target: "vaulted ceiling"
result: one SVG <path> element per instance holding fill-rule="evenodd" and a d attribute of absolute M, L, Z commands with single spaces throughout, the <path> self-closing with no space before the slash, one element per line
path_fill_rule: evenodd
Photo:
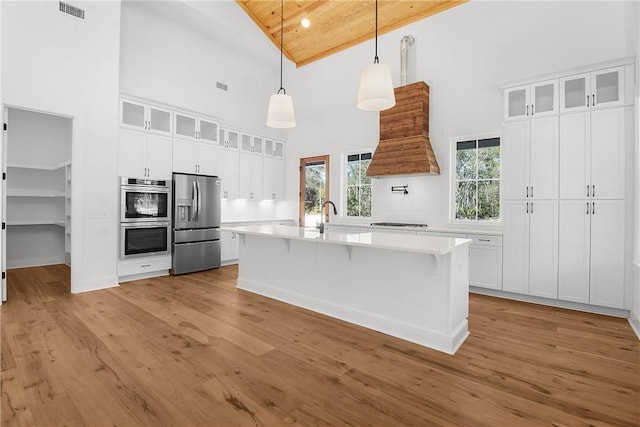
<path fill-rule="evenodd" d="M 284 55 L 300 67 L 373 38 L 375 34 L 375 0 L 284 0 Z M 383 34 L 466 2 L 468 0 L 378 0 L 378 34 Z M 239 4 L 265 34 L 280 48 L 280 30 L 281 2 L 277 0 L 235 0 Z M 301 24 L 302 18 L 307 18 L 311 25 L 305 29 Z"/>

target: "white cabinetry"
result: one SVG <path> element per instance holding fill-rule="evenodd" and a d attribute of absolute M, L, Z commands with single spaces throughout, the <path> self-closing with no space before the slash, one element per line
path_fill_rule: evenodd
<path fill-rule="evenodd" d="M 127 177 L 158 179 L 171 179 L 172 175 L 172 138 L 145 132 L 133 131 L 126 129 L 119 129 L 119 175 Z"/>
<path fill-rule="evenodd" d="M 214 144 L 218 144 L 219 124 L 211 119 L 204 118 L 179 112 L 174 113 L 175 119 L 174 136 L 183 139 L 206 142 Z"/>
<path fill-rule="evenodd" d="M 551 298 L 557 298 L 558 244 L 558 205 L 556 200 L 538 200 L 532 201 L 518 200 L 503 202 L 503 224 L 504 228 L 503 243 L 503 290 L 510 292 L 520 293 Z"/>
<path fill-rule="evenodd" d="M 192 173 L 217 176 L 221 173 L 220 169 L 221 165 L 220 155 L 218 146 L 210 143 L 195 141 L 179 138 L 174 138 L 173 143 L 173 169 L 175 172 Z"/>
<path fill-rule="evenodd" d="M 263 139 L 259 137 L 247 134 L 241 134 L 240 149 L 240 166 L 239 189 L 239 199 L 259 200 L 263 200 L 264 184 L 264 171 L 263 156 L 264 146 Z"/>
<path fill-rule="evenodd" d="M 558 80 L 554 79 L 546 81 L 514 87 L 505 90 L 504 103 L 504 120 L 507 121 L 538 117 L 549 115 L 556 115 L 558 112 Z"/>
<path fill-rule="evenodd" d="M 240 133 L 234 130 L 226 129 L 221 128 L 219 140 L 220 153 L 220 160 L 221 164 L 220 169 L 222 184 L 221 194 L 223 199 L 234 199 L 238 197 L 239 191 L 239 155 Z"/>
<path fill-rule="evenodd" d="M 611 200 L 583 201 L 569 200 L 560 202 L 559 267 L 559 299 L 623 309 L 624 295 L 624 200 Z"/>
<path fill-rule="evenodd" d="M 622 66 L 568 76 L 560 79 L 560 110 L 562 113 L 592 109 L 617 107 L 625 104 L 624 82 L 625 76 L 625 68 Z"/>
<path fill-rule="evenodd" d="M 120 127 L 127 128 L 134 130 L 168 136 L 172 136 L 172 111 L 159 107 L 127 99 L 120 99 Z"/>
<path fill-rule="evenodd" d="M 264 143 L 264 155 L 263 159 L 264 165 L 264 198 L 267 200 L 280 200 L 284 199 L 285 184 L 284 169 L 284 144 L 283 142 L 265 138 Z"/>
<path fill-rule="evenodd" d="M 233 231 L 225 231 L 227 230 L 221 232 L 221 262 L 227 264 L 231 264 L 236 263 L 239 257 L 239 238 L 237 233 Z M 237 226 L 241 226 L 239 223 Z"/>
<path fill-rule="evenodd" d="M 560 199 L 623 199 L 625 194 L 625 140 L 624 107 L 589 112 L 585 112 L 562 115 L 560 119 L 560 138 L 562 142 L 560 146 Z"/>
<path fill-rule="evenodd" d="M 558 116 L 507 123 L 504 126 L 502 146 L 502 168 L 503 172 L 502 189 L 502 199 L 521 199 L 526 198 L 549 199 L 557 198 L 558 188 Z"/>
<path fill-rule="evenodd" d="M 502 289 L 502 238 L 497 236 L 479 235 L 470 235 L 466 236 L 473 241 L 469 247 L 469 285 L 479 287 L 493 289 Z"/>

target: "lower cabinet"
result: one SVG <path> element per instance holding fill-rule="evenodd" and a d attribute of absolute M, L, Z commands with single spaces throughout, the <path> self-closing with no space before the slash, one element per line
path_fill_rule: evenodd
<path fill-rule="evenodd" d="M 144 277 L 166 275 L 171 267 L 171 255 L 160 255 L 162 256 L 157 256 L 134 258 L 130 260 L 118 260 L 118 271 L 119 281 L 122 282 L 130 280 L 135 280 Z"/>
<path fill-rule="evenodd" d="M 229 261 L 234 261 L 238 260 L 239 256 L 239 242 L 238 233 L 231 231 L 223 231 L 220 233 L 221 239 L 221 263 L 232 263 Z"/>
<path fill-rule="evenodd" d="M 504 229 L 503 244 L 503 291 L 526 294 L 549 298 L 558 298 L 558 205 L 556 200 L 517 200 L 503 202 L 503 225 Z"/>
<path fill-rule="evenodd" d="M 623 308 L 624 298 L 624 227 L 625 221 L 624 200 L 564 200 L 560 202 L 559 221 L 559 299 L 615 308 Z"/>
<path fill-rule="evenodd" d="M 469 285 L 484 288 L 502 290 L 502 238 L 497 236 L 473 235 L 467 235 L 472 241 L 469 247 Z"/>

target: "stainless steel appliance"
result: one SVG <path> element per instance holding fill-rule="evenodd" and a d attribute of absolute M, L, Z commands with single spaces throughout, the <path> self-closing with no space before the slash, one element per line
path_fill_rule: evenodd
<path fill-rule="evenodd" d="M 163 222 L 141 222 L 133 223 L 121 222 L 121 232 L 120 239 L 121 245 L 120 258 L 125 259 L 147 256 L 166 255 L 170 254 L 170 222 L 165 221 Z"/>
<path fill-rule="evenodd" d="M 166 221 L 170 223 L 171 183 L 166 181 L 145 180 L 134 178 L 121 178 L 121 223 L 129 222 Z"/>
<path fill-rule="evenodd" d="M 187 174 L 173 174 L 173 225 L 172 266 L 174 275 L 216 268 L 220 266 L 221 246 L 219 229 L 221 216 L 221 180 L 217 177 Z"/>

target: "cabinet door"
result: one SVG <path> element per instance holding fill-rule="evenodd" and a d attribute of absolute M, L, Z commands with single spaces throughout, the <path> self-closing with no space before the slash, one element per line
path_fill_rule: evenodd
<path fill-rule="evenodd" d="M 141 103 L 124 99 L 120 99 L 120 126 L 137 130 L 147 130 L 146 106 Z"/>
<path fill-rule="evenodd" d="M 494 289 L 502 289 L 502 247 L 483 246 L 471 245 L 469 248 L 469 285 L 485 288 Z"/>
<path fill-rule="evenodd" d="M 506 121 L 522 119 L 528 118 L 530 114 L 530 89 L 529 85 L 528 85 L 506 89 L 504 93 L 504 120 Z"/>
<path fill-rule="evenodd" d="M 529 290 L 529 201 L 505 201 L 502 206 L 503 226 L 503 291 L 527 294 Z"/>
<path fill-rule="evenodd" d="M 598 305 L 616 308 L 623 308 L 624 296 L 624 266 L 625 222 L 624 201 L 618 200 L 605 200 L 603 201 L 592 201 L 591 226 L 591 240 L 590 303 Z"/>
<path fill-rule="evenodd" d="M 531 85 L 531 117 L 533 118 L 543 116 L 558 114 L 558 80 L 550 80 L 542 82 Z"/>
<path fill-rule="evenodd" d="M 191 141 L 178 138 L 174 138 L 173 143 L 173 171 L 183 173 L 197 173 L 196 158 L 196 147 L 197 143 L 195 141 Z"/>
<path fill-rule="evenodd" d="M 153 106 L 148 106 L 148 130 L 152 133 L 168 136 L 172 135 L 172 111 L 163 109 Z"/>
<path fill-rule="evenodd" d="M 264 171 L 263 156 L 261 155 L 252 154 L 250 157 L 250 200 L 264 200 Z"/>
<path fill-rule="evenodd" d="M 220 153 L 221 162 L 222 194 L 222 199 L 235 199 L 239 197 L 239 152 L 235 150 L 222 149 Z"/>
<path fill-rule="evenodd" d="M 270 157 L 264 157 L 264 200 L 282 200 L 284 197 L 284 163 L 283 159 Z"/>
<path fill-rule="evenodd" d="M 196 156 L 198 167 L 198 173 L 204 175 L 219 176 L 221 175 L 220 164 L 220 156 L 218 147 L 209 143 L 204 143 L 198 142 Z"/>
<path fill-rule="evenodd" d="M 529 196 L 538 199 L 552 199 L 557 198 L 558 190 L 559 161 L 558 130 L 558 116 L 544 118 L 531 120 L 530 139 L 530 183 Z"/>
<path fill-rule="evenodd" d="M 590 241 L 591 204 L 588 200 L 564 200 L 559 202 L 559 233 L 558 266 L 558 298 L 563 300 L 589 304 Z"/>
<path fill-rule="evenodd" d="M 559 194 L 560 199 L 586 199 L 591 195 L 590 178 L 590 119 L 591 113 L 587 112 L 580 113 L 564 114 L 560 116 L 560 138 L 559 151 L 560 155 Z"/>
<path fill-rule="evenodd" d="M 147 156 L 147 134 L 143 132 L 132 131 L 123 129 L 119 129 L 119 160 L 118 167 L 120 176 L 138 178 L 145 178 L 147 174 L 147 164 L 146 160 Z"/>
<path fill-rule="evenodd" d="M 234 233 L 230 231 L 220 231 L 221 251 L 221 261 L 223 262 L 235 259 L 232 254 L 232 236 Z"/>
<path fill-rule="evenodd" d="M 560 79 L 560 112 L 562 113 L 585 110 L 591 106 L 590 91 L 590 73 L 585 73 L 566 77 Z"/>
<path fill-rule="evenodd" d="M 591 111 L 591 171 L 592 197 L 598 199 L 622 199 L 625 195 L 625 140 L 624 107 Z"/>
<path fill-rule="evenodd" d="M 592 100 L 591 104 L 592 108 L 608 108 L 622 106 L 624 105 L 624 93 L 623 89 L 624 75 L 624 67 L 617 67 L 606 69 L 591 73 L 591 80 Z"/>
<path fill-rule="evenodd" d="M 558 201 L 536 200 L 530 203 L 529 213 L 530 223 L 529 294 L 542 297 L 557 298 L 558 291 Z"/>
<path fill-rule="evenodd" d="M 251 199 L 251 173 L 252 159 L 253 157 L 250 152 L 241 151 L 239 157 L 239 168 L 238 191 L 238 197 L 241 199 Z"/>
<path fill-rule="evenodd" d="M 197 121 L 196 117 L 188 115 L 181 113 L 175 113 L 175 124 L 174 129 L 175 136 L 179 136 L 183 138 L 196 140 L 197 136 Z"/>
<path fill-rule="evenodd" d="M 200 141 L 214 144 L 218 144 L 218 124 L 213 121 L 205 119 L 199 119 L 198 122 L 199 131 L 198 138 Z"/>
<path fill-rule="evenodd" d="M 158 179 L 172 179 L 172 138 L 164 136 L 149 134 L 148 139 L 147 159 L 148 175 L 149 178 Z"/>
<path fill-rule="evenodd" d="M 502 178 L 501 182 L 502 188 L 502 197 L 504 200 L 517 199 L 524 199 L 528 197 L 529 175 L 529 146 L 530 124 L 529 120 L 522 121 L 504 124 L 502 147 Z"/>

